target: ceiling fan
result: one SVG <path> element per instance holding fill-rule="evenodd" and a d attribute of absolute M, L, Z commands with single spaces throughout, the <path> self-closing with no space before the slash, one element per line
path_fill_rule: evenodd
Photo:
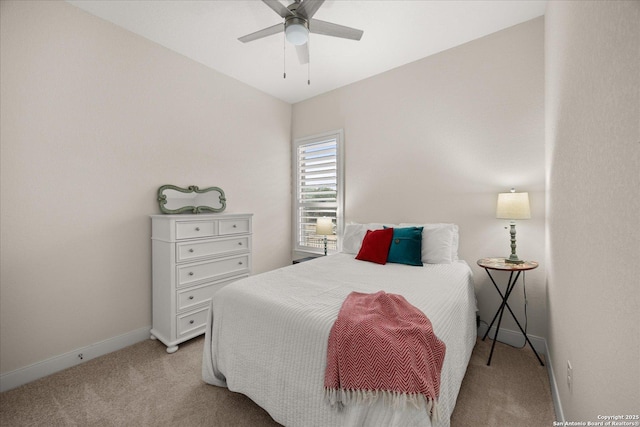
<path fill-rule="evenodd" d="M 295 45 L 300 63 L 305 64 L 309 62 L 309 54 L 308 47 L 309 33 L 313 33 L 354 40 L 360 40 L 364 31 L 312 18 L 326 0 L 298 0 L 286 7 L 278 0 L 261 0 L 265 4 L 277 13 L 284 21 L 280 23 L 241 37 L 237 40 L 245 43 L 285 31 L 286 40 Z"/>

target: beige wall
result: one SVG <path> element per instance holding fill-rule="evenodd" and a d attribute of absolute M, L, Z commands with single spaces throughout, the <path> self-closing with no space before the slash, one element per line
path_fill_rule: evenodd
<path fill-rule="evenodd" d="M 518 253 L 521 257 L 540 261 L 541 267 L 527 274 L 529 333 L 544 337 L 546 330 L 544 243 L 544 18 L 539 18 L 297 104 L 293 108 L 293 138 L 315 134 L 338 128 L 344 128 L 346 181 L 345 220 L 359 222 L 456 222 L 460 227 L 460 254 L 474 269 L 478 300 L 482 319 L 490 322 L 500 300 L 485 272 L 476 266 L 476 260 L 483 257 L 508 255 L 510 251 L 507 222 L 495 218 L 496 194 L 512 187 L 531 193 L 532 220 L 518 222 Z M 514 293 L 511 305 L 520 318 L 524 321 L 522 287 Z M 507 329 L 518 330 L 511 317 L 506 315 L 502 325 Z M 503 284 L 507 276 L 498 274 L 499 279 Z"/>
<path fill-rule="evenodd" d="M 637 267 L 640 257 L 640 58 L 640 1 L 596 2 L 553 1 L 548 3 L 546 15 L 546 147 L 548 210 L 548 238 L 547 257 L 549 320 L 548 342 L 565 418 L 569 421 L 597 421 L 598 415 L 639 414 L 640 395 L 640 291 Z M 567 359 L 572 362 L 574 382 L 572 391 L 567 386 Z"/>
<path fill-rule="evenodd" d="M 60 1 L 1 2 L 1 185 L 0 371 L 4 373 L 90 344 L 151 325 L 150 214 L 159 212 L 155 199 L 157 188 L 163 184 L 219 186 L 226 191 L 229 212 L 254 212 L 254 271 L 261 272 L 290 263 L 290 134 L 291 106 Z"/>
<path fill-rule="evenodd" d="M 453 221 L 461 226 L 461 257 L 473 265 L 482 319 L 489 321 L 499 302 L 490 281 L 475 265 L 476 258 L 508 254 L 506 223 L 495 219 L 495 194 L 512 186 L 531 194 L 533 220 L 518 222 L 518 254 L 541 262 L 541 267 L 527 276 L 529 332 L 547 338 L 566 420 L 585 420 L 612 413 L 636 413 L 640 394 L 640 313 L 637 279 L 631 264 L 640 259 L 640 244 L 637 190 L 640 186 L 639 76 L 639 2 L 550 2 L 545 16 L 298 104 L 290 106 L 77 9 L 63 2 L 1 2 L 0 184 L 0 372 L 4 373 L 150 324 L 150 213 L 158 213 L 154 192 L 162 184 L 221 186 L 229 196 L 228 212 L 254 212 L 254 270 L 259 273 L 290 262 L 290 139 L 343 127 L 346 141 L 346 220 L 351 221 L 426 222 Z M 574 365 L 574 390 L 566 386 L 566 359 Z M 522 320 L 522 293 L 515 292 L 512 307 Z M 508 316 L 505 328 L 517 330 Z M 545 156 L 545 87 L 546 91 L 546 161 Z"/>

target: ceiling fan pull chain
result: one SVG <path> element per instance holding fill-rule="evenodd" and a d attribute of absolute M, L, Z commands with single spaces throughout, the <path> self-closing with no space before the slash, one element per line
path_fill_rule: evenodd
<path fill-rule="evenodd" d="M 308 67 L 308 85 L 310 85 L 310 37 L 311 39 L 310 35 L 309 38 L 307 41 L 307 47 L 308 59 L 307 63 Z"/>
<path fill-rule="evenodd" d="M 283 32 L 283 78 L 286 79 L 286 36 Z"/>

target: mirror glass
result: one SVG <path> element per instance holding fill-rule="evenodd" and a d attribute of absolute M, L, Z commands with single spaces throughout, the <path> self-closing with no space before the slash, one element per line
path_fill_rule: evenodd
<path fill-rule="evenodd" d="M 226 200 L 223 190 L 217 187 L 210 187 L 200 190 L 198 186 L 190 186 L 186 189 L 171 185 L 164 185 L 158 189 L 158 200 L 161 211 L 166 214 L 174 214 L 187 212 L 191 213 L 216 212 L 222 212 L 226 207 Z"/>

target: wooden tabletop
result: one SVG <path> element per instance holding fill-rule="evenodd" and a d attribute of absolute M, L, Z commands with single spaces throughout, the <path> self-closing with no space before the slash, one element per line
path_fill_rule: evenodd
<path fill-rule="evenodd" d="M 521 271 L 530 270 L 534 269 L 538 267 L 538 262 L 532 261 L 525 261 L 519 264 L 505 262 L 505 258 L 482 258 L 477 261 L 478 265 L 486 269 L 500 270 L 509 271 Z"/>

